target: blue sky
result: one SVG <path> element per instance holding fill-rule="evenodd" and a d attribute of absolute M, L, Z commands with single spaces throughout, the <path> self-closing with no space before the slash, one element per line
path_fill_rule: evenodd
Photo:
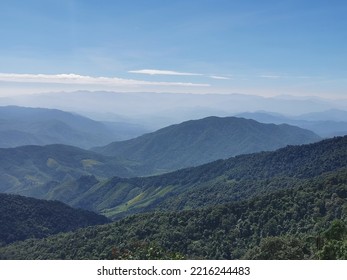
<path fill-rule="evenodd" d="M 178 92 L 209 93 L 239 93 L 268 96 L 281 95 L 313 96 L 347 98 L 347 2 L 342 0 L 317 1 L 295 0 L 274 1 L 192 0 L 105 0 L 101 1 L 83 0 L 42 0 L 32 1 L 2 0 L 0 6 L 0 96 L 47 91 L 88 89 L 93 90 Z"/>

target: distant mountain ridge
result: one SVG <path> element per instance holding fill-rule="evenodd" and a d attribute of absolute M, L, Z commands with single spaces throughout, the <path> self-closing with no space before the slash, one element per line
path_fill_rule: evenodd
<path fill-rule="evenodd" d="M 335 121 L 339 122 L 344 121 L 342 122 L 347 122 L 347 111 L 336 109 L 330 109 L 325 111 L 317 112 L 313 112 L 299 115 L 297 118 L 312 121 Z"/>
<path fill-rule="evenodd" d="M 72 92 L 54 92 L 31 95 L 14 96 L 3 100 L 0 97 L 0 104 L 6 105 L 10 104 L 24 106 L 52 108 L 56 108 L 67 111 L 80 112 L 85 116 L 89 111 L 91 116 L 95 113 L 114 114 L 135 119 L 138 124 L 150 125 L 151 128 L 156 129 L 184 121 L 190 119 L 200 119 L 211 115 L 224 116 L 228 116 L 242 112 L 263 110 L 268 111 L 274 111 L 278 113 L 290 115 L 291 114 L 297 115 L 309 112 L 322 111 L 333 108 L 337 108 L 347 110 L 347 103 L 345 99 L 337 100 L 322 99 L 315 97 L 299 97 L 295 96 L 287 97 L 282 96 L 274 97 L 265 97 L 234 93 L 228 94 L 199 94 L 179 93 L 129 92 L 83 91 L 76 91 Z"/>
<path fill-rule="evenodd" d="M 280 114 L 262 111 L 258 112 L 249 112 L 241 113 L 234 116 L 239 117 L 243 117 L 249 119 L 253 119 L 263 123 L 269 123 L 280 124 L 285 123 L 297 126 L 306 129 L 310 130 L 322 137 L 328 138 L 330 137 L 347 135 L 347 111 L 337 110 L 327 110 L 327 111 L 305 114 L 297 116 L 285 116 Z"/>
<path fill-rule="evenodd" d="M 233 117 L 208 117 L 203 119 L 187 121 L 176 125 L 169 126 L 151 133 L 146 134 L 137 138 L 119 142 L 112 143 L 103 147 L 92 148 L 92 150 L 101 154 L 125 159 L 142 163 L 158 172 L 177 169 L 191 166 L 195 166 L 215 160 L 220 159 L 225 159 L 236 155 L 264 151 L 274 150 L 289 145 L 304 144 L 314 142 L 321 138 L 310 131 L 284 124 L 280 125 L 268 124 L 263 124 L 256 121 Z"/>
<path fill-rule="evenodd" d="M 116 140 L 128 139 L 129 136 L 137 136 L 146 130 L 133 126 L 127 130 L 122 123 L 102 123 L 77 114 L 54 109 L 21 107 L 13 106 L 0 107 L 0 147 L 4 148 L 28 145 L 37 145 L 60 144 L 72 145 L 84 148 L 88 148 L 102 143 L 106 144 Z M 136 128 L 138 131 L 136 134 Z"/>

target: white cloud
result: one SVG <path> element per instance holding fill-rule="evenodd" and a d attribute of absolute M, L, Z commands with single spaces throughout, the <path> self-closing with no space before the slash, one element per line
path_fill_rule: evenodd
<path fill-rule="evenodd" d="M 275 75 L 261 75 L 258 77 L 272 79 L 276 79 L 281 78 L 281 76 Z"/>
<path fill-rule="evenodd" d="M 230 80 L 231 78 L 230 77 L 220 76 L 213 75 L 209 76 L 210 78 L 220 80 Z"/>
<path fill-rule="evenodd" d="M 305 76 L 299 76 L 283 75 L 269 75 L 265 74 L 267 75 L 259 75 L 258 77 L 262 78 L 273 79 L 321 79 L 322 77 Z"/>
<path fill-rule="evenodd" d="M 199 87 L 204 87 L 211 86 L 208 84 L 197 83 L 177 82 L 163 82 L 147 81 L 130 79 L 126 79 L 114 77 L 100 77 L 84 76 L 76 74 L 26 74 L 4 73 L 0 73 L 0 80 L 2 81 L 20 83 L 35 83 L 58 84 L 95 85 L 120 86 L 176 86 Z"/>
<path fill-rule="evenodd" d="M 232 79 L 230 77 L 213 75 L 207 75 L 198 73 L 184 72 L 175 71 L 167 70 L 147 69 L 143 69 L 141 70 L 132 70 L 127 72 L 132 73 L 140 74 L 153 75 L 162 75 L 181 76 L 202 76 L 214 79 L 221 80 L 228 80 Z"/>
<path fill-rule="evenodd" d="M 148 69 L 143 69 L 141 70 L 132 70 L 127 72 L 132 73 L 140 74 L 155 75 L 166 75 L 183 76 L 202 76 L 202 74 L 194 73 L 180 72 L 168 70 L 164 70 Z"/>

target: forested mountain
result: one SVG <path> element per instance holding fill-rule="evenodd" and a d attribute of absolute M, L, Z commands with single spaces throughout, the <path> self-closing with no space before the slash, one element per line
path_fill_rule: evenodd
<path fill-rule="evenodd" d="M 287 145 L 303 144 L 318 141 L 320 138 L 310 131 L 287 125 L 262 124 L 255 121 L 232 117 L 221 118 L 217 117 L 210 117 L 202 119 L 184 122 L 180 124 L 170 126 L 148 134 L 130 140 L 112 143 L 106 146 L 93 149 L 95 151 L 105 155 L 110 155 L 133 161 L 140 162 L 146 167 L 160 172 L 198 165 L 220 159 L 225 159 L 235 155 L 274 150 Z"/>
<path fill-rule="evenodd" d="M 59 191 L 59 198 L 63 197 L 65 202 L 75 207 L 80 207 L 102 213 L 115 219 L 131 214 L 158 209 L 174 211 L 186 209 L 191 209 L 246 199 L 262 194 L 270 193 L 276 190 L 290 188 L 292 184 L 297 183 L 305 179 L 314 177 L 327 172 L 338 170 L 347 166 L 347 136 L 325 140 L 314 144 L 295 146 L 289 146 L 273 152 L 264 152 L 247 155 L 241 155 L 230 159 L 217 161 L 193 168 L 182 169 L 174 172 L 156 176 L 129 179 L 116 177 L 105 181 L 95 182 L 94 178 L 85 178 L 90 187 L 81 192 L 81 188 L 76 187 L 79 183 L 56 186 Z"/>
<path fill-rule="evenodd" d="M 102 144 L 107 144 L 116 140 L 122 140 L 142 134 L 145 130 L 133 125 L 128 129 L 121 123 L 106 123 L 98 122 L 80 115 L 59 110 L 54 109 L 34 108 L 11 106 L 0 107 L 0 147 L 4 148 L 28 145 L 37 145 L 60 144 L 72 145 L 84 148 L 88 148 Z"/>
<path fill-rule="evenodd" d="M 129 162 L 125 163 L 113 158 L 100 155 L 93 152 L 70 146 L 62 145 L 49 145 L 47 146 L 25 146 L 14 148 L 0 149 L 0 192 L 20 193 L 37 187 L 41 187 L 47 183 L 61 183 L 78 178 L 84 175 L 88 175 L 93 174 L 98 177 L 103 178 L 107 178 L 113 176 L 131 176 L 133 174 L 130 168 L 126 168 L 125 165 L 132 166 Z"/>
<path fill-rule="evenodd" d="M 192 209 L 209 205 L 214 205 L 247 198 L 290 186 L 291 183 L 299 181 L 304 178 L 310 178 L 329 171 L 333 171 L 347 166 L 347 137 L 339 137 L 312 144 L 299 146 L 291 146 L 272 152 L 265 152 L 254 154 L 242 155 L 226 160 L 220 160 L 193 168 L 182 169 L 174 172 L 150 177 L 121 178 L 119 174 L 129 175 L 132 169 L 123 167 L 118 160 L 68 146 L 54 145 L 44 147 L 32 146 L 21 147 L 13 149 L 0 149 L 1 185 L 3 192 L 16 193 L 46 199 L 57 199 L 75 207 L 79 207 L 95 211 L 116 219 L 131 214 L 150 210 L 157 208 L 172 210 Z M 115 174 L 119 175 L 110 179 L 105 179 Z"/>
<path fill-rule="evenodd" d="M 0 246 L 16 241 L 31 238 L 42 238 L 53 234 L 75 230 L 79 228 L 94 225 L 106 223 L 110 221 L 105 217 L 92 212 L 79 209 L 74 209 L 58 201 L 48 201 L 14 195 L 4 194 L 0 194 Z"/>
<path fill-rule="evenodd" d="M 115 143 L 102 149 L 105 155 L 70 146 L 58 144 L 43 146 L 30 145 L 13 148 L 0 148 L 0 191 L 50 199 L 60 199 L 70 203 L 74 195 L 80 195 L 80 190 L 76 193 L 76 180 L 83 176 L 94 175 L 94 180 L 99 181 L 113 176 L 122 177 L 129 177 L 149 175 L 174 170 L 212 160 L 228 157 L 232 154 L 246 153 L 255 150 L 273 149 L 289 143 L 303 143 L 315 141 L 319 138 L 312 133 L 295 127 L 286 126 L 264 125 L 254 121 L 234 118 L 208 118 L 202 120 L 186 122 L 179 125 L 171 126 L 150 134 L 124 142 Z M 42 115 L 37 113 L 35 109 L 23 109 L 22 118 L 27 117 L 31 120 L 45 119 L 45 109 L 38 109 L 43 111 Z M 13 116 L 18 117 L 18 112 L 9 107 L 7 111 L 3 109 L 5 113 L 3 117 L 9 119 Z M 107 151 L 115 145 L 120 143 L 121 147 L 117 147 L 117 153 Z M 53 110 L 54 114 L 66 117 L 66 113 Z M 47 110 L 47 115 L 52 115 L 52 110 Z M 86 185 L 81 188 L 86 192 Z M 68 196 L 65 192 L 72 193 Z M 90 181 L 87 186 L 91 185 Z"/>
<path fill-rule="evenodd" d="M 347 169 L 343 167 L 340 171 L 328 172 L 315 178 L 305 179 L 295 183 L 288 183 L 290 187 L 264 195 L 259 195 L 251 199 L 201 209 L 176 212 L 158 212 L 132 216 L 111 224 L 78 230 L 74 233 L 64 233 L 41 240 L 28 240 L 0 248 L 0 258 L 5 259 L 178 259 L 182 258 L 195 259 L 331 259 L 347 259 L 347 229 L 346 225 L 347 211 Z"/>

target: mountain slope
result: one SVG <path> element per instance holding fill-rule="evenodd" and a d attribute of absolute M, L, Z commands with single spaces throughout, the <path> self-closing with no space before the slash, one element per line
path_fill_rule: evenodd
<path fill-rule="evenodd" d="M 132 170 L 123 166 L 125 163 L 114 158 L 106 157 L 96 153 L 71 146 L 61 145 L 49 145 L 47 146 L 24 146 L 16 148 L 0 149 L 0 192 L 21 193 L 26 190 L 30 190 L 37 187 L 41 187 L 49 182 L 54 181 L 58 183 L 76 179 L 84 175 L 94 175 L 100 178 L 106 178 L 114 175 L 127 177 L 133 175 Z M 128 162 L 128 166 L 132 165 Z"/>
<path fill-rule="evenodd" d="M 121 178 L 117 177 L 92 185 L 88 190 L 76 197 L 71 197 L 66 202 L 74 206 L 93 210 L 104 214 L 115 219 L 131 214 L 148 211 L 155 209 L 174 210 L 191 209 L 246 199 L 260 194 L 269 193 L 276 190 L 288 188 L 292 184 L 308 178 L 312 178 L 326 172 L 338 170 L 347 166 L 347 136 L 325 140 L 314 144 L 286 147 L 273 152 L 265 152 L 247 155 L 241 155 L 231 159 L 217 161 L 193 168 L 188 168 L 157 176 L 138 178 Z"/>
<path fill-rule="evenodd" d="M 195 210 L 176 212 L 157 212 L 132 216 L 111 224 L 82 229 L 72 233 L 60 234 L 41 240 L 31 240 L 16 243 L 0 249 L 0 258 L 5 259 L 166 259 L 186 258 L 191 259 L 336 259 L 347 259 L 347 228 L 346 224 L 347 190 L 347 168 L 300 182 L 285 190 L 277 191 L 265 196 L 259 196 L 246 201 L 242 201 Z"/>
<path fill-rule="evenodd" d="M 104 123 L 95 121 L 79 115 L 54 109 L 35 108 L 31 108 L 12 106 L 0 107 L 0 147 L 6 148 L 27 145 L 36 145 L 59 144 L 73 145 L 83 148 L 89 148 L 96 145 L 100 145 L 100 143 L 106 144 L 116 140 L 126 139 L 130 135 L 136 135 L 136 128 L 141 134 L 142 130 L 133 125 L 128 132 L 124 127 L 124 124 L 118 123 Z"/>
<path fill-rule="evenodd" d="M 78 209 L 74 209 L 58 201 L 47 201 L 24 197 L 16 195 L 0 194 L 0 246 L 16 241 L 31 238 L 41 238 L 61 232 L 65 232 L 74 230 L 78 228 L 94 225 L 107 223 L 108 219 L 103 216 L 87 211 Z"/>
<path fill-rule="evenodd" d="M 184 122 L 180 124 L 167 127 L 152 133 L 146 134 L 137 138 L 125 141 L 112 143 L 104 147 L 93 148 L 93 150 L 102 154 L 116 156 L 128 160 L 140 162 L 145 166 L 159 172 L 177 169 L 190 166 L 195 166 L 215 160 L 228 158 L 236 155 L 269 150 L 274 150 L 287 145 L 303 144 L 318 141 L 320 138 L 312 132 L 288 125 L 284 125 L 262 124 L 255 121 L 232 117 L 223 118 L 213 117 L 209 117 L 204 119 Z"/>
<path fill-rule="evenodd" d="M 307 145 L 286 147 L 273 152 L 263 152 L 255 154 L 243 155 L 225 160 L 220 160 L 193 168 L 188 168 L 157 176 L 128 178 L 115 177 L 106 180 L 102 180 L 117 169 L 117 161 L 113 167 L 103 156 L 88 152 L 83 156 L 77 150 L 75 156 L 72 152 L 77 148 L 68 147 L 69 152 L 65 154 L 54 146 L 37 147 L 33 150 L 28 147 L 24 147 L 13 149 L 19 156 L 20 161 L 16 161 L 12 154 L 11 158 L 4 153 L 1 159 L 9 165 L 4 165 L 1 174 L 3 191 L 27 195 L 47 199 L 58 199 L 74 207 L 82 208 L 102 213 L 116 220 L 130 214 L 149 211 L 154 209 L 173 210 L 191 209 L 246 199 L 258 195 L 289 187 L 291 183 L 296 183 L 307 178 L 312 178 L 326 172 L 334 171 L 347 166 L 347 137 L 339 137 Z M 31 151 L 22 157 L 26 149 Z M 118 173 L 130 171 L 121 169 Z M 47 150 L 53 149 L 50 155 Z M 23 173 L 23 167 L 28 168 Z M 90 176 L 95 173 L 98 177 Z M 10 149 L 3 149 L 8 153 Z M 110 169 L 105 170 L 104 165 Z"/>

